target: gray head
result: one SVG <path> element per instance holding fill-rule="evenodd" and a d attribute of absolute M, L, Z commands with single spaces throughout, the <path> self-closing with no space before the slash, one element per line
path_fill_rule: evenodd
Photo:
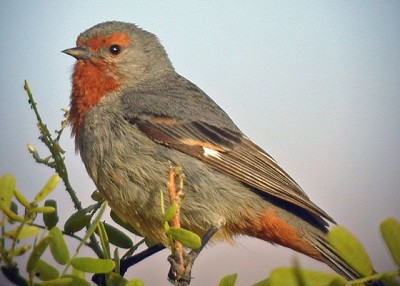
<path fill-rule="evenodd" d="M 140 28 L 134 24 L 114 21 L 109 21 L 98 24 L 88 29 L 80 34 L 77 39 L 77 47 L 62 51 L 74 57 L 79 61 L 89 62 L 101 69 L 105 69 L 107 75 L 111 76 L 123 82 L 125 87 L 138 85 L 150 80 L 162 77 L 167 73 L 174 71 L 172 65 L 164 48 L 155 35 Z"/>

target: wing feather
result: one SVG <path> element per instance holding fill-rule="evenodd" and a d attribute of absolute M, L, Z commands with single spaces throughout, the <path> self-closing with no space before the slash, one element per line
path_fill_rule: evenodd
<path fill-rule="evenodd" d="M 208 123 L 196 121 L 184 122 L 171 122 L 171 120 L 166 120 L 164 124 L 163 120 L 150 118 L 142 119 L 135 118 L 129 121 L 135 124 L 144 134 L 156 142 L 170 147 L 197 158 L 209 165 L 220 172 L 227 174 L 245 184 L 261 191 L 268 195 L 275 197 L 295 205 L 319 217 L 322 217 L 334 223 L 332 218 L 310 200 L 300 187 L 277 163 L 274 159 L 241 133 L 216 126 Z M 218 156 L 213 156 L 205 152 L 205 148 L 218 152 Z"/>

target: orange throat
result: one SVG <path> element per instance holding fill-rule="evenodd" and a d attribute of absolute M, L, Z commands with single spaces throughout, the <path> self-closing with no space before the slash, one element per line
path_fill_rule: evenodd
<path fill-rule="evenodd" d="M 73 83 L 70 101 L 70 106 L 69 121 L 72 126 L 72 135 L 75 136 L 75 141 L 77 149 L 78 149 L 79 136 L 80 130 L 84 123 L 84 119 L 87 112 L 99 102 L 101 98 L 109 93 L 114 91 L 119 88 L 120 82 L 115 77 L 111 76 L 111 72 L 113 71 L 114 67 L 108 63 L 92 59 L 87 61 L 80 60 L 79 59 L 75 65 L 72 80 Z"/>

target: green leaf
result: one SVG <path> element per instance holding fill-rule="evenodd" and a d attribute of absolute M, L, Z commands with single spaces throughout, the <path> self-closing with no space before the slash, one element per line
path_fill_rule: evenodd
<path fill-rule="evenodd" d="M 127 284 L 126 282 L 125 286 L 144 286 L 144 282 L 143 284 L 142 280 L 138 279 L 134 279 L 130 280 Z"/>
<path fill-rule="evenodd" d="M 30 204 L 30 203 L 26 197 L 20 192 L 18 190 L 14 189 L 14 195 L 19 202 L 27 209 L 29 209 L 31 205 Z"/>
<path fill-rule="evenodd" d="M 16 183 L 14 176 L 10 174 L 4 174 L 0 179 L 0 209 L 4 209 L 2 208 L 5 207 L 10 208 L 10 204 L 12 199 Z"/>
<path fill-rule="evenodd" d="M 42 281 L 40 284 L 40 285 L 45 286 L 64 286 L 75 285 L 77 284 L 72 284 L 73 280 L 72 278 L 68 277 L 62 277 L 52 280 L 46 281 Z"/>
<path fill-rule="evenodd" d="M 37 235 L 38 231 L 39 233 L 39 228 L 35 226 L 25 225 L 20 229 L 19 231 L 19 227 L 18 227 L 6 232 L 4 235 L 7 237 L 9 237 L 15 239 L 24 239 L 33 236 Z"/>
<path fill-rule="evenodd" d="M 398 279 L 398 275 L 385 273 L 381 279 L 379 281 L 383 282 L 383 285 L 386 286 L 400 286 L 400 280 Z M 398 274 L 400 274 L 399 272 Z"/>
<path fill-rule="evenodd" d="M 127 249 L 132 247 L 133 243 L 131 239 L 124 233 L 111 225 L 106 223 L 103 223 L 105 229 L 110 243 L 121 248 Z"/>
<path fill-rule="evenodd" d="M 106 275 L 106 279 L 107 285 L 118 286 L 125 286 L 128 282 L 129 281 L 120 275 L 114 272 L 112 272 Z"/>
<path fill-rule="evenodd" d="M 85 276 L 86 273 L 84 272 L 79 270 L 72 267 L 71 272 L 72 276 L 74 276 L 82 279 L 85 280 L 86 276 L 85 278 L 86 274 Z"/>
<path fill-rule="evenodd" d="M 383 237 L 390 252 L 396 264 L 400 267 L 400 222 L 394 218 L 388 218 L 381 222 L 380 227 L 381 232 Z"/>
<path fill-rule="evenodd" d="M 95 201 L 97 202 L 101 202 L 105 200 L 104 199 L 98 191 L 97 190 L 95 191 L 91 194 L 91 198 Z"/>
<path fill-rule="evenodd" d="M 64 239 L 63 235 L 61 231 L 58 227 L 57 228 L 56 226 L 51 229 L 49 233 L 53 238 L 50 242 L 49 246 L 53 257 L 59 264 L 65 265 L 68 261 L 70 258 L 69 250 Z"/>
<path fill-rule="evenodd" d="M 48 263 L 41 259 L 40 258 L 36 264 L 36 266 L 33 271 L 35 275 L 35 276 L 44 281 L 53 280 L 59 277 L 60 274 L 58 270 Z"/>
<path fill-rule="evenodd" d="M 59 182 L 60 178 L 57 174 L 55 174 L 51 176 L 45 185 L 38 194 L 37 193 L 33 201 L 37 203 L 44 199 L 49 195 Z"/>
<path fill-rule="evenodd" d="M 89 282 L 82 278 L 74 275 L 64 275 L 61 277 L 71 278 L 72 280 L 72 282 L 68 285 L 75 286 L 90 286 L 91 284 Z"/>
<path fill-rule="evenodd" d="M 342 259 L 361 275 L 365 277 L 373 274 L 373 268 L 372 263 L 368 255 L 363 247 L 356 237 L 355 237 L 347 230 L 343 227 L 339 226 L 335 226 L 327 233 L 327 240 L 330 245 L 336 250 Z"/>
<path fill-rule="evenodd" d="M 334 284 L 337 285 L 346 285 L 346 281 L 342 277 L 337 275 L 308 270 L 302 270 L 290 268 L 278 268 L 272 272 L 268 280 L 268 286 L 279 286 L 283 285 L 288 286 L 299 286 L 295 271 L 300 271 L 301 275 L 304 280 L 305 285 L 316 286 L 327 286 L 331 283 L 335 281 L 339 281 L 343 284 Z"/>
<path fill-rule="evenodd" d="M 169 206 L 165 213 L 163 217 L 163 223 L 165 222 L 169 222 L 173 217 L 176 213 L 178 209 L 178 204 L 174 203 L 173 204 Z"/>
<path fill-rule="evenodd" d="M 114 252 L 113 260 L 115 264 L 115 267 L 114 272 L 116 273 L 120 273 L 120 264 L 121 260 L 120 262 L 119 248 L 117 247 L 115 247 Z"/>
<path fill-rule="evenodd" d="M 30 209 L 31 212 L 38 213 L 53 213 L 55 212 L 55 208 L 50 206 L 44 206 L 42 207 L 35 207 Z"/>
<path fill-rule="evenodd" d="M 95 230 L 95 234 L 96 232 L 98 234 L 100 238 L 100 242 L 102 246 L 102 248 L 104 252 L 104 258 L 108 259 L 111 258 L 110 253 L 110 245 L 108 236 L 103 223 L 99 221 Z"/>
<path fill-rule="evenodd" d="M 201 247 L 201 238 L 196 234 L 188 230 L 182 228 L 170 227 L 167 232 L 170 235 L 176 240 L 180 242 L 183 246 L 193 249 L 197 249 Z"/>
<path fill-rule="evenodd" d="M 26 253 L 31 247 L 30 245 L 24 245 L 24 246 L 13 249 L 10 253 L 12 256 L 20 256 Z"/>
<path fill-rule="evenodd" d="M 33 271 L 36 267 L 38 262 L 44 251 L 45 251 L 49 244 L 52 238 L 52 237 L 48 235 L 38 242 L 36 246 L 33 249 L 28 259 L 27 264 L 26 270 L 29 272 Z"/>
<path fill-rule="evenodd" d="M 142 235 L 135 230 L 132 226 L 122 220 L 122 219 L 117 216 L 115 212 L 111 211 L 110 213 L 110 217 L 111 217 L 113 221 L 119 225 L 137 236 L 143 237 L 143 235 Z"/>
<path fill-rule="evenodd" d="M 64 225 L 64 230 L 69 233 L 74 233 L 81 230 L 82 229 L 87 225 L 88 225 L 91 219 L 91 215 L 87 214 L 87 210 L 85 209 L 81 209 L 70 216 L 67 220 Z"/>
<path fill-rule="evenodd" d="M 224 276 L 220 281 L 219 280 L 218 286 L 234 286 L 237 279 L 237 273 L 232 274 Z"/>
<path fill-rule="evenodd" d="M 253 286 L 270 286 L 269 282 L 269 278 L 267 278 L 265 279 L 260 281 L 252 285 Z"/>
<path fill-rule="evenodd" d="M 342 277 L 336 277 L 336 278 L 332 280 L 329 284 L 329 286 L 339 286 L 348 285 L 347 281 Z M 358 286 L 364 286 L 364 284 L 360 283 L 358 283 L 354 285 Z"/>
<path fill-rule="evenodd" d="M 16 222 L 14 221 L 23 222 L 24 220 L 24 218 L 18 215 L 12 210 L 9 208 L 5 206 L 2 209 L 2 210 L 7 216 L 9 221 Z M 12 204 L 11 205 L 12 207 Z"/>
<path fill-rule="evenodd" d="M 52 200 L 46 200 L 44 204 L 45 206 L 49 206 L 54 208 L 56 210 L 53 212 L 47 213 L 43 213 L 43 220 L 45 224 L 48 229 L 52 229 L 58 223 L 59 219 L 57 211 L 57 203 L 56 201 L 51 199 Z"/>
<path fill-rule="evenodd" d="M 71 265 L 75 268 L 82 271 L 92 273 L 108 273 L 112 271 L 114 269 L 115 265 L 114 261 L 110 259 L 103 259 L 87 257 L 78 257 L 80 258 L 75 258 L 71 260 Z"/>

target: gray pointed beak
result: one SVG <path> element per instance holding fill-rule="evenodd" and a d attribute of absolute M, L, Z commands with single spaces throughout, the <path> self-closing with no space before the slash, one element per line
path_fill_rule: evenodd
<path fill-rule="evenodd" d="M 89 59 L 91 56 L 91 52 L 89 51 L 84 47 L 75 47 L 73 48 L 67 49 L 62 51 L 62 52 L 75 58 L 78 60 L 83 59 L 81 60 Z"/>

